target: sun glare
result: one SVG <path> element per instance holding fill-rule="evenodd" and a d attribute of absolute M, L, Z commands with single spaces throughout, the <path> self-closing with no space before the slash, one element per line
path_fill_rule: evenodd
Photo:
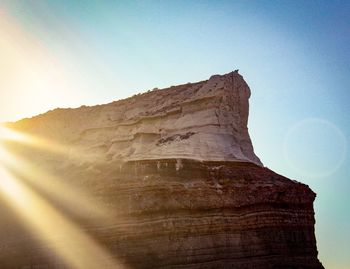
<path fill-rule="evenodd" d="M 0 164 L 1 168 L 3 166 L 3 162 L 8 161 L 13 157 L 6 151 L 4 147 L 4 143 L 6 143 L 6 141 L 20 141 L 24 138 L 23 137 L 21 134 L 11 130 L 1 125 L 0 126 Z"/>
<path fill-rule="evenodd" d="M 14 155 L 5 148 L 4 144 L 9 141 L 40 146 L 52 150 L 48 145 L 53 145 L 53 143 L 39 139 L 17 132 L 2 126 L 0 130 L 0 194 L 5 201 L 7 206 L 10 207 L 27 226 L 29 232 L 36 236 L 46 246 L 65 264 L 70 268 L 82 269 L 109 268 L 118 268 L 121 266 L 109 252 L 96 242 L 82 229 L 73 222 L 58 209 L 48 202 L 40 193 L 29 187 L 28 182 L 39 190 L 48 191 L 59 199 L 64 203 L 72 205 L 81 209 L 89 209 L 97 218 L 99 213 L 104 212 L 102 206 L 98 207 L 91 202 L 88 196 L 72 189 L 65 185 L 62 181 L 55 177 Z M 13 171 L 20 172 L 20 178 L 14 175 Z"/>
<path fill-rule="evenodd" d="M 78 74 L 72 75 L 67 71 L 67 67 L 75 65 L 70 60 L 56 53 L 47 47 L 45 43 L 41 40 L 37 39 L 35 35 L 30 33 L 10 15 L 5 10 L 0 3 L 0 72 L 1 76 L 0 83 L 1 92 L 0 105 L 0 121 L 11 120 L 22 118 L 28 115 L 35 115 L 39 113 L 56 107 L 67 106 L 77 106 L 82 97 L 80 84 L 85 80 L 80 79 Z M 35 102 L 27 102 L 34 97 L 35 95 Z"/>
<path fill-rule="evenodd" d="M 33 148 L 42 150 L 46 152 L 57 154 L 61 155 L 73 161 L 81 162 L 82 160 L 89 161 L 94 161 L 94 163 L 98 163 L 101 161 L 94 155 L 86 152 L 82 152 L 77 148 L 71 145 L 59 143 L 55 141 L 49 140 L 43 137 L 36 136 L 26 133 L 22 133 L 7 127 L 3 125 L 0 125 L 0 144 L 8 142 L 14 142 L 19 145 L 24 145 Z"/>
<path fill-rule="evenodd" d="M 32 233 L 38 236 L 43 243 L 48 246 L 52 246 L 54 252 L 71 268 L 83 269 L 107 268 L 118 268 L 119 266 L 111 255 L 80 229 L 72 222 L 63 215 L 41 197 L 26 186 L 18 179 L 14 177 L 2 168 L 0 168 L 1 181 L 0 182 L 0 192 L 14 211 L 17 212 L 19 217 L 22 218 L 29 227 Z"/>
<path fill-rule="evenodd" d="M 57 143 L 52 142 L 45 139 L 33 136 L 29 134 L 25 134 L 4 126 L 0 126 L 0 141 L 7 142 L 5 141 L 11 142 L 15 142 L 31 146 L 38 148 L 44 149 L 47 151 L 59 153 L 65 153 L 68 151 L 67 147 L 62 146 Z"/>
<path fill-rule="evenodd" d="M 11 158 L 6 158 L 6 165 L 14 172 L 21 177 L 22 181 L 28 182 L 34 187 L 42 192 L 49 193 L 51 197 L 58 199 L 63 205 L 68 206 L 74 205 L 74 207 L 79 215 L 89 215 L 93 214 L 96 218 L 111 216 L 112 212 L 108 211 L 105 207 L 85 193 L 67 184 L 61 179 L 56 176 L 46 172 L 35 165 L 17 156 L 16 157 L 12 156 Z"/>
<path fill-rule="evenodd" d="M 23 141 L 27 140 L 26 136 L 18 132 L 12 130 L 6 127 L 2 126 L 0 126 L 0 141 Z"/>
<path fill-rule="evenodd" d="M 5 193 L 10 194 L 12 198 L 16 200 L 18 204 L 25 204 L 26 201 L 23 194 L 16 184 L 16 182 L 12 180 L 11 181 L 11 177 L 10 173 L 8 173 L 4 167 L 0 166 L 0 176 L 1 178 L 0 183 L 0 187 L 1 191 Z"/>

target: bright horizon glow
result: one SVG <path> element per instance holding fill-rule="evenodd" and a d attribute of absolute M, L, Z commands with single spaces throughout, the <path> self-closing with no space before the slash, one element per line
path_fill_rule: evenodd
<path fill-rule="evenodd" d="M 1 76 L 0 83 L 1 92 L 0 105 L 0 122 L 18 120 L 24 117 L 33 116 L 40 113 L 59 106 L 77 106 L 80 104 L 78 100 L 83 97 L 79 93 L 79 84 L 68 75 L 59 59 L 55 56 L 37 40 L 31 35 L 23 31 L 21 28 L 0 6 L 0 72 Z"/>
<path fill-rule="evenodd" d="M 350 49 L 350 1 L 324 1 L 174 1 L 37 1 L 1 0 L 0 8 L 0 122 L 16 120 L 36 115 L 58 107 L 74 107 L 112 102 L 155 87 L 159 88 L 207 79 L 214 74 L 224 74 L 238 68 L 252 90 L 250 102 L 249 130 L 256 153 L 266 166 L 279 173 L 307 184 L 318 194 L 315 201 L 316 235 L 320 260 L 326 268 L 341 269 L 350 267 L 348 252 L 350 213 L 349 179 L 350 171 L 349 145 L 350 133 L 350 89 Z M 316 118 L 335 127 L 330 129 L 328 124 L 310 125 L 306 128 L 292 127 L 311 118 Z M 315 170 L 323 171 L 328 166 L 337 168 L 318 177 L 313 176 Z M 312 165 L 312 173 L 304 169 L 306 164 Z M 322 133 L 309 144 L 309 138 Z M 325 154 L 322 150 L 330 150 L 332 154 Z M 329 164 L 336 164 L 342 156 L 339 166 Z M 290 163 L 290 156 L 296 166 Z"/>

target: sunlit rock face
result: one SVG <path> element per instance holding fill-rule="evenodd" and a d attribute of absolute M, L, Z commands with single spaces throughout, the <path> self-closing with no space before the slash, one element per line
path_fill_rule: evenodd
<path fill-rule="evenodd" d="M 1 268 L 250 268 L 272 269 L 285 268 L 301 269 L 324 268 L 318 260 L 314 230 L 315 223 L 313 205 L 315 194 L 305 185 L 279 175 L 264 167 L 254 153 L 247 129 L 249 88 L 241 76 L 236 71 L 222 76 L 215 75 L 206 81 L 157 90 L 106 105 L 65 110 L 55 110 L 39 116 L 8 125 L 13 129 L 30 135 L 33 141 L 12 141 L 6 144 L 6 149 L 19 158 L 31 163 L 33 170 L 42 170 L 56 178 L 40 177 L 30 181 L 21 168 L 11 167 L 10 172 L 68 220 L 78 227 L 80 232 L 92 239 L 106 255 L 95 256 L 89 241 L 79 242 L 80 236 L 67 237 L 67 228 L 61 219 L 44 229 L 53 233 L 40 234 L 40 229 L 28 228 L 23 218 L 17 218 L 21 213 L 21 202 L 14 213 L 5 198 L 1 207 L 0 235 L 2 239 L 0 257 Z M 71 196 L 61 188 L 49 188 L 56 181 L 74 191 Z M 87 206 L 81 203 L 81 196 L 73 193 L 85 193 L 88 198 Z M 35 218 L 44 219 L 52 216 L 37 211 Z M 98 214 L 89 202 L 94 204 L 108 214 Z M 81 261 L 89 258 L 92 264 Z M 114 263 L 104 261 L 105 256 Z"/>
<path fill-rule="evenodd" d="M 176 86 L 161 90 L 156 89 L 130 98 L 104 105 L 74 109 L 58 109 L 31 119 L 26 119 L 17 123 L 16 127 L 27 132 L 31 132 L 72 145 L 89 154 L 98 154 L 98 158 L 103 158 L 109 161 L 128 161 L 171 158 L 177 158 L 207 161 L 239 161 L 252 162 L 261 166 L 260 161 L 254 153 L 247 127 L 248 113 L 248 100 L 250 96 L 250 89 L 242 77 L 237 71 L 222 76 L 216 75 L 205 81 Z"/>

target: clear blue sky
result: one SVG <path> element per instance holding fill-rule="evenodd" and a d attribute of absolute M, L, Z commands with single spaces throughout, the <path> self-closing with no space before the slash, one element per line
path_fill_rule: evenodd
<path fill-rule="evenodd" d="M 266 166 L 284 175 L 308 184 L 318 195 L 315 203 L 316 217 L 316 229 L 320 259 L 326 268 L 339 269 L 350 268 L 348 250 L 350 239 L 350 168 L 349 149 L 350 127 L 350 1 L 62 1 L 32 1 L 0 0 L 0 11 L 4 18 L 0 22 L 0 47 L 4 61 L 0 66 L 0 121 L 11 120 L 36 114 L 57 107 L 72 107 L 88 104 L 105 103 L 156 87 L 162 87 L 206 79 L 213 74 L 223 74 L 238 68 L 252 89 L 249 128 L 256 152 Z"/>

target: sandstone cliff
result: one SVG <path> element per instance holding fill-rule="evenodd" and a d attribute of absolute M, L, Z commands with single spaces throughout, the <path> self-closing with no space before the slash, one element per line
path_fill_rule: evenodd
<path fill-rule="evenodd" d="M 262 165 L 254 153 L 247 129 L 248 111 L 248 100 L 250 96 L 250 89 L 242 77 L 236 71 L 223 76 L 215 75 L 208 80 L 196 83 L 182 85 L 161 90 L 155 90 L 123 100 L 104 105 L 74 109 L 58 109 L 33 118 L 23 120 L 15 124 L 15 129 L 44 136 L 54 140 L 67 143 L 87 152 L 96 154 L 107 160 L 129 161 L 154 159 L 175 158 L 214 161 L 246 161 Z"/>
<path fill-rule="evenodd" d="M 87 192 L 109 213 L 105 215 L 95 214 L 93 208 L 81 208 L 79 204 L 65 203 L 62 197 L 27 179 L 19 168 L 9 167 L 11 173 L 22 179 L 33 190 L 80 227 L 82 231 L 104 248 L 117 263 L 100 262 L 99 268 L 300 268 L 323 268 L 318 260 L 314 230 L 314 220 L 313 202 L 316 196 L 306 185 L 288 179 L 264 168 L 254 152 L 247 128 L 249 87 L 237 71 L 222 76 L 216 75 L 205 81 L 152 91 L 123 100 L 104 105 L 74 109 L 58 109 L 36 117 L 9 124 L 12 129 L 41 138 L 34 141 L 44 141 L 52 146 L 52 151 L 16 141 L 5 142 L 7 150 L 58 178 L 62 183 Z M 57 255 L 55 246 L 38 239 L 40 234 L 28 235 L 28 231 L 18 220 L 13 212 L 3 205 L 0 209 L 3 219 L 0 232 L 3 239 L 1 246 L 0 259 L 1 268 L 75 268 Z M 79 258 L 74 240 L 65 239 L 64 245 Z M 76 268 L 96 268 L 96 265 L 76 261 Z M 59 228 L 48 237 L 64 237 Z M 43 182 L 50 179 L 42 178 Z"/>

